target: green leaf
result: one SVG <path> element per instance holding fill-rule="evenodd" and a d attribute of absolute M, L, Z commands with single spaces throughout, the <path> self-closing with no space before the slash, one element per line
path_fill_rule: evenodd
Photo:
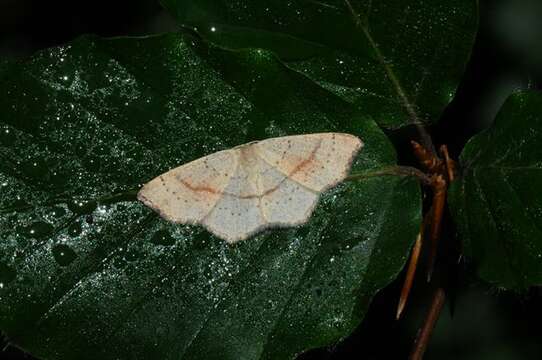
<path fill-rule="evenodd" d="M 452 212 L 457 223 L 463 240 L 464 250 L 476 265 L 478 274 L 482 279 L 497 286 L 509 289 L 522 289 L 529 286 L 542 284 L 542 94 L 534 91 L 516 93 L 508 99 L 498 115 L 494 125 L 489 129 L 471 139 L 461 154 L 460 160 L 463 173 L 459 180 L 453 183 L 449 198 Z"/>
<path fill-rule="evenodd" d="M 9 67 L 14 63 L 9 60 L 5 59 L 0 59 L 0 81 L 2 81 L 3 77 L 8 73 Z"/>
<path fill-rule="evenodd" d="M 186 35 L 170 34 L 155 37 L 103 40 L 87 36 L 65 46 L 43 51 L 24 63 L 12 67 L 0 85 L 0 235 L 0 328 L 20 347 L 45 359 L 286 359 L 309 348 L 328 345 L 348 335 L 360 323 L 374 294 L 393 279 L 402 267 L 420 224 L 420 189 L 414 180 L 389 176 L 347 182 L 325 193 L 309 223 L 298 228 L 269 230 L 232 247 L 200 227 L 170 224 L 141 203 L 134 196 L 140 185 L 167 170 L 203 155 L 250 141 L 281 135 L 329 131 L 356 133 L 366 144 L 353 166 L 355 172 L 370 171 L 395 164 L 395 153 L 389 141 L 371 119 L 363 116 L 342 99 L 314 84 L 310 79 L 284 66 L 272 53 L 261 50 L 227 51 Z"/>
<path fill-rule="evenodd" d="M 274 51 L 292 68 L 299 70 L 330 90 L 351 102 L 385 128 L 397 128 L 414 122 L 435 123 L 454 95 L 470 55 L 477 27 L 477 0 L 426 1 L 410 0 L 295 0 L 291 1 L 275 0 L 256 1 L 252 0 L 161 0 L 162 4 L 185 26 L 196 28 L 199 33 L 216 43 L 232 48 L 264 48 Z"/>

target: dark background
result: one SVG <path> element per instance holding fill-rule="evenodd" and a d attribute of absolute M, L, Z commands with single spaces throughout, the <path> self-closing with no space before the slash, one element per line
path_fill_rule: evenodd
<path fill-rule="evenodd" d="M 456 97 L 437 126 L 432 129 L 436 143 L 449 143 L 453 155 L 457 156 L 465 142 L 474 134 L 490 125 L 503 102 L 513 90 L 524 87 L 539 88 L 542 71 L 542 0 L 480 0 L 480 28 L 469 65 Z M 476 282 L 467 264 L 463 262 L 456 266 L 453 246 L 443 246 L 439 261 L 443 270 L 456 276 L 445 281 L 450 299 L 441 315 L 426 355 L 426 359 L 474 359 L 479 360 L 542 359 L 542 291 L 536 289 L 520 294 L 503 291 Z M 0 58 L 23 59 L 38 50 L 65 43 L 82 34 L 89 33 L 105 36 L 143 35 L 177 30 L 175 22 L 158 4 L 158 0 L 109 1 L 103 0 L 81 1 L 0 0 Z M 406 359 L 430 301 L 431 289 L 419 275 L 402 321 L 394 321 L 395 309 L 402 280 L 402 276 L 376 296 L 364 321 L 352 336 L 330 348 L 314 350 L 302 355 L 300 359 Z M 29 355 L 8 344 L 7 340 L 0 338 L 0 359 L 34 359 Z M 456 233 L 448 221 L 448 234 Z M 453 245 L 455 240 L 450 238 L 442 240 Z"/>

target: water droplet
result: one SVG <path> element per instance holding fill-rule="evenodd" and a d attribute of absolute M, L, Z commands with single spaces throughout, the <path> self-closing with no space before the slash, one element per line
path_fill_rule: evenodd
<path fill-rule="evenodd" d="M 199 229 L 201 231 L 194 232 L 192 236 L 194 239 L 192 243 L 192 247 L 193 246 L 195 251 L 203 250 L 204 249 L 208 247 L 209 239 L 209 234 L 207 231 Z"/>
<path fill-rule="evenodd" d="M 119 247 L 119 251 L 117 255 L 113 257 L 112 262 L 114 266 L 118 268 L 122 268 L 126 267 L 127 263 L 128 263 L 125 257 L 125 254 L 123 249 Z"/>
<path fill-rule="evenodd" d="M 129 262 L 131 262 L 137 260 L 138 256 L 138 252 L 132 249 L 128 249 L 130 250 L 127 250 L 124 256 L 124 259 Z"/>
<path fill-rule="evenodd" d="M 64 216 L 66 213 L 66 212 L 65 208 L 58 206 L 56 206 L 51 209 L 51 214 L 55 217 L 59 218 Z"/>
<path fill-rule="evenodd" d="M 13 131 L 6 127 L 2 127 L 4 128 L 0 128 L 0 143 L 1 143 L 6 146 L 12 145 L 15 142 L 17 138 Z"/>
<path fill-rule="evenodd" d="M 100 157 L 92 155 L 88 155 L 88 156 L 84 158 L 83 162 L 84 162 L 86 168 L 91 171 L 97 171 L 99 170 L 101 166 L 101 162 Z"/>
<path fill-rule="evenodd" d="M 87 214 L 92 212 L 96 209 L 97 205 L 96 201 L 75 200 L 68 203 L 68 209 L 76 214 Z"/>
<path fill-rule="evenodd" d="M 157 337 L 162 338 L 166 336 L 167 332 L 166 328 L 162 327 L 163 326 L 158 326 L 156 330 L 156 333 Z"/>
<path fill-rule="evenodd" d="M 36 238 L 40 238 L 45 237 L 52 233 L 54 229 L 54 227 L 50 224 L 46 222 L 42 221 L 33 222 L 30 226 L 26 227 L 24 232 L 26 236 Z"/>
<path fill-rule="evenodd" d="M 48 175 L 48 183 L 58 188 L 60 188 L 66 185 L 68 181 L 69 177 L 70 176 L 68 176 L 62 172 L 57 170 L 52 170 Z"/>
<path fill-rule="evenodd" d="M 73 262 L 77 256 L 77 255 L 74 250 L 73 250 L 68 246 L 63 244 L 59 244 L 54 246 L 52 252 L 54 257 L 58 264 L 62 266 L 66 266 Z"/>
<path fill-rule="evenodd" d="M 172 245 L 176 242 L 167 230 L 160 230 L 155 233 L 151 239 L 151 242 L 157 245 L 161 245 L 168 246 Z"/>
<path fill-rule="evenodd" d="M 9 283 L 15 279 L 16 275 L 16 271 L 7 265 L 3 263 L 0 263 L 0 285 L 1 283 L 3 288 L 4 287 Z"/>
<path fill-rule="evenodd" d="M 315 295 L 318 297 L 322 296 L 322 289 L 320 288 L 315 288 L 314 291 Z"/>
<path fill-rule="evenodd" d="M 308 226 L 302 226 L 297 229 L 297 236 L 304 238 L 308 235 L 310 231 L 310 227 Z"/>
<path fill-rule="evenodd" d="M 81 224 L 77 221 L 76 221 L 69 226 L 68 230 L 68 234 L 71 236 L 77 236 L 81 234 L 82 230 Z"/>
<path fill-rule="evenodd" d="M 17 197 L 14 201 L 9 204 L 9 207 L 20 208 L 24 208 L 30 205 L 25 201 L 21 199 L 21 198 L 17 196 Z"/>
<path fill-rule="evenodd" d="M 28 161 L 21 164 L 20 167 L 21 171 L 26 175 L 33 178 L 38 178 L 42 179 L 46 177 L 49 169 L 48 165 L 46 161 L 42 159 L 33 159 Z"/>

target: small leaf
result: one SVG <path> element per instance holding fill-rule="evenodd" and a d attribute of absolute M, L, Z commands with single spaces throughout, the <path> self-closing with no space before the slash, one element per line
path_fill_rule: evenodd
<path fill-rule="evenodd" d="M 539 92 L 529 91 L 515 94 L 508 99 L 498 115 L 494 125 L 489 129 L 471 139 L 461 154 L 462 177 L 452 184 L 449 200 L 451 208 L 462 236 L 465 252 L 475 263 L 479 276 L 484 280 L 502 288 L 519 289 L 542 284 L 542 96 Z"/>
<path fill-rule="evenodd" d="M 477 1 L 469 0 L 394 1 L 346 0 L 326 1 L 308 0 L 278 1 L 266 0 L 262 1 L 246 0 L 235 1 L 221 0 L 161 0 L 162 4 L 184 25 L 197 29 L 200 34 L 216 43 L 232 48 L 258 47 L 274 51 L 292 68 L 299 70 L 323 86 L 349 101 L 386 128 L 396 128 L 415 122 L 436 122 L 444 109 L 453 97 L 470 55 L 477 27 Z"/>
<path fill-rule="evenodd" d="M 269 137 L 325 131 L 345 131 L 361 137 L 366 144 L 352 168 L 357 172 L 375 170 L 395 164 L 395 153 L 387 138 L 371 119 L 360 114 L 339 97 L 314 84 L 310 79 L 284 66 L 272 53 L 261 50 L 228 51 L 202 42 L 188 35 L 169 34 L 154 37 L 105 40 L 85 36 L 70 44 L 40 52 L 26 62 L 13 65 L 0 84 L 0 134 L 0 282 L 0 327 L 16 345 L 43 359 L 265 359 L 287 359 L 307 349 L 328 345 L 348 335 L 361 321 L 375 292 L 393 280 L 404 264 L 420 222 L 420 190 L 415 181 L 388 176 L 344 183 L 324 194 L 308 224 L 297 228 L 270 230 L 231 247 L 200 227 L 170 224 L 134 198 L 140 185 L 173 167 L 218 150 Z M 25 231 L 39 222 L 40 236 Z M 33 170 L 33 163 L 40 164 L 38 176 Z"/>

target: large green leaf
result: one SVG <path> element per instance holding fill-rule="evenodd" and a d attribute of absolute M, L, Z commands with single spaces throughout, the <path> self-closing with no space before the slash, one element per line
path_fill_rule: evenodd
<path fill-rule="evenodd" d="M 10 62 L 8 60 L 4 59 L 0 59 L 0 80 L 2 76 L 2 75 L 7 72 L 8 66 L 9 68 Z"/>
<path fill-rule="evenodd" d="M 335 93 L 353 103 L 366 114 L 372 116 L 382 127 L 395 128 L 414 122 L 435 122 L 453 97 L 470 54 L 477 26 L 477 0 L 378 0 L 293 0 L 289 1 L 279 0 L 161 0 L 162 4 L 173 13 L 181 24 L 192 27 L 213 41 L 232 48 L 257 47 L 273 50 L 291 67 L 304 73 Z"/>
<path fill-rule="evenodd" d="M 360 115 L 347 103 L 281 63 L 273 54 L 262 50 L 229 51 L 202 42 L 188 35 L 170 34 L 156 37 L 103 40 L 88 37 L 39 53 L 27 62 L 11 66 L 0 85 L 0 327 L 17 346 L 46 359 L 287 359 L 306 349 L 330 344 L 349 334 L 363 317 L 372 296 L 395 277 L 403 265 L 420 223 L 420 192 L 414 181 L 396 177 L 377 177 L 345 183 L 325 193 L 308 225 L 297 228 L 271 230 L 231 247 L 200 227 L 169 224 L 133 197 L 140 185 L 170 168 L 215 151 L 258 139 L 291 134 L 339 130 L 359 135 L 366 145 L 354 163 L 354 172 L 367 171 L 395 164 L 395 154 L 388 140 L 371 119 Z"/>
<path fill-rule="evenodd" d="M 459 227 L 463 241 L 465 252 L 474 262 L 481 278 L 500 287 L 520 289 L 533 285 L 542 285 L 542 93 L 530 91 L 518 93 L 509 98 L 498 115 L 494 125 L 489 129 L 470 140 L 461 155 L 462 177 L 452 185 L 450 196 L 451 209 Z"/>

